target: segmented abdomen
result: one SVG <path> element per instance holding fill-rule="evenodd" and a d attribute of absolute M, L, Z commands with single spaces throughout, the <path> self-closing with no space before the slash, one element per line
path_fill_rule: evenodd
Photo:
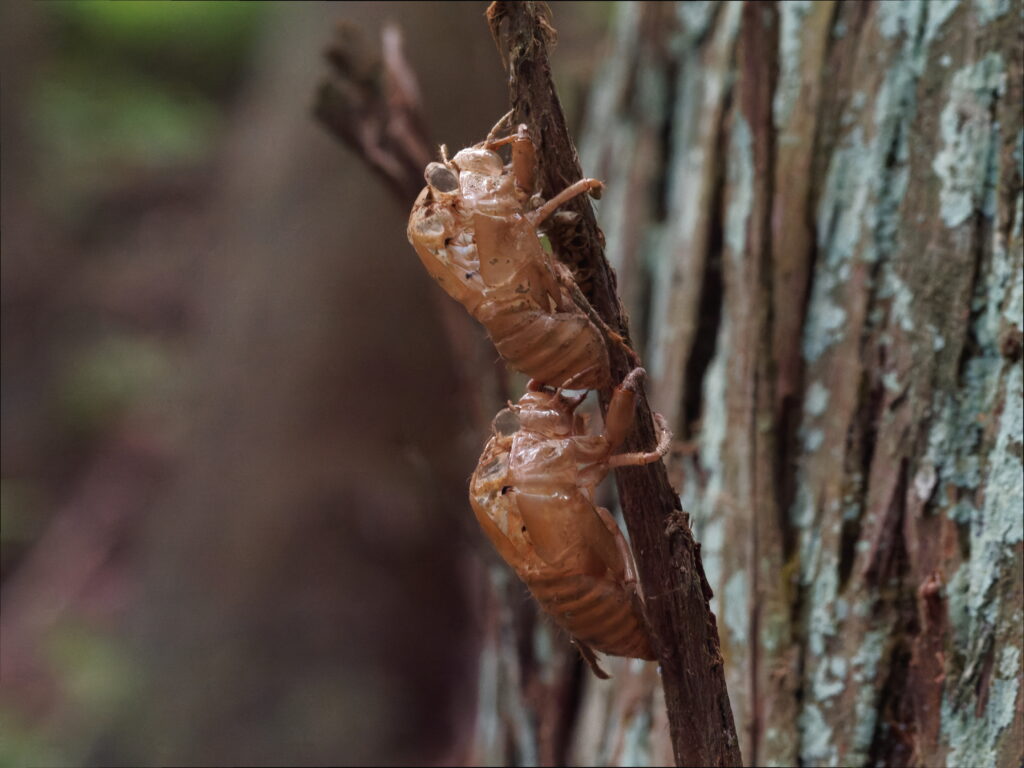
<path fill-rule="evenodd" d="M 605 654 L 652 660 L 656 658 L 651 649 L 635 597 L 614 582 L 577 573 L 568 575 L 563 572 L 547 570 L 524 579 L 531 592 L 549 614 L 575 638 L 594 649 Z"/>
<path fill-rule="evenodd" d="M 606 387 L 610 380 L 608 352 L 601 332 L 582 311 L 548 313 L 535 308 L 510 305 L 500 306 L 495 302 L 489 302 L 480 307 L 476 317 L 486 328 L 500 355 L 515 369 L 542 383 L 557 387 L 568 385 L 573 389 L 600 389 Z"/>

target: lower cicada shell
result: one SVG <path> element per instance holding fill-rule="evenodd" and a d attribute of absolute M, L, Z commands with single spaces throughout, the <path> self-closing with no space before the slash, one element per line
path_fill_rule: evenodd
<path fill-rule="evenodd" d="M 426 186 L 414 203 L 406 234 L 427 270 L 450 296 L 459 301 L 486 329 L 500 354 L 512 368 L 552 386 L 579 389 L 603 388 L 611 384 L 607 338 L 622 340 L 596 316 L 579 290 L 569 270 L 544 249 L 536 228 L 562 204 L 575 196 L 602 188 L 601 181 L 581 179 L 545 203 L 534 195 L 535 151 L 523 125 L 514 134 L 501 139 L 490 138 L 473 147 L 461 150 L 450 161 L 442 150 L 442 162 L 430 162 L 425 171 Z M 511 161 L 506 165 L 496 150 L 505 144 L 511 145 Z"/>
<path fill-rule="evenodd" d="M 644 369 L 637 368 L 615 390 L 607 414 L 604 434 L 587 435 L 585 417 L 575 413 L 583 398 L 567 398 L 532 381 L 519 403 L 500 412 L 493 422 L 493 432 L 470 482 L 470 500 L 478 521 L 494 546 L 556 622 L 570 634 L 597 675 L 605 678 L 592 652 L 654 660 L 642 606 L 633 559 L 626 540 L 610 512 L 594 504 L 594 489 L 611 468 L 655 462 L 667 451 L 671 437 L 660 416 L 656 416 L 661 436 L 656 451 L 612 455 L 624 440 L 632 423 L 636 381 Z"/>

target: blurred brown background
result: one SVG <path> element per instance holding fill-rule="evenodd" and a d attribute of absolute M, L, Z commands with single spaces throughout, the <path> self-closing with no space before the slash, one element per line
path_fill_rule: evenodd
<path fill-rule="evenodd" d="M 91 764 L 668 764 L 673 759 L 657 664 L 607 658 L 612 681 L 597 681 L 481 537 L 464 497 L 490 415 L 516 390 L 461 309 L 431 285 L 404 236 L 408 208 L 310 116 L 337 20 L 355 22 L 373 44 L 388 19 L 404 30 L 408 60 L 419 78 L 432 142 L 457 148 L 479 140 L 506 108 L 505 79 L 479 3 L 10 3 L 2 5 L 2 496 L 0 538 L 0 766 Z M 743 757 L 751 765 L 1019 765 L 1024 754 L 1022 440 L 1024 297 L 1024 49 L 1019 44 L 1024 0 L 992 2 L 554 3 L 555 77 L 587 173 L 608 183 L 597 213 L 657 409 L 679 439 L 666 461 L 701 549 L 722 645 L 722 662 Z"/>
<path fill-rule="evenodd" d="M 3 13 L 3 168 L 2 691 L 0 697 L 0 764 L 437 762 L 465 758 L 473 728 L 487 552 L 468 514 L 464 486 L 483 440 L 456 397 L 452 355 L 438 317 L 436 296 L 405 238 L 405 212 L 361 163 L 311 119 L 311 104 L 335 21 L 344 18 L 363 26 L 372 41 L 385 20 L 398 22 L 420 81 L 432 136 L 457 148 L 478 140 L 505 109 L 503 74 L 483 18 L 486 3 L 298 4 L 6 4 Z M 610 12 L 603 3 L 560 11 L 566 94 L 582 93 Z"/>

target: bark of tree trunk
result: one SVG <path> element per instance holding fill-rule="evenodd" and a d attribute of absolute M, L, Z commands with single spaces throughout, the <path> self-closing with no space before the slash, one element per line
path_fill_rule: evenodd
<path fill-rule="evenodd" d="M 1022 591 L 1022 259 L 1021 0 L 963 3 L 632 3 L 620 5 L 614 44 L 593 91 L 581 154 L 585 171 L 609 183 L 598 214 L 635 340 L 653 377 L 651 401 L 683 440 L 668 467 L 693 522 L 722 621 L 726 675 L 745 762 L 764 765 L 957 764 L 1015 766 L 1022 756 L 1021 635 Z M 610 658 L 614 681 L 580 678 L 578 666 L 516 595 L 523 591 L 499 568 L 481 665 L 475 759 L 492 763 L 668 764 L 674 755 L 661 680 L 652 665 Z"/>
<path fill-rule="evenodd" d="M 712 593 L 705 576 L 699 549 L 661 461 L 641 467 L 616 470 L 615 479 L 622 510 L 636 557 L 638 578 L 644 595 L 646 617 L 659 666 L 674 757 L 679 764 L 717 766 L 740 765 L 741 758 L 724 675 L 716 621 L 708 606 Z M 538 144 L 538 174 L 541 194 L 549 200 L 583 175 L 555 88 L 547 53 L 554 36 L 545 4 L 532 2 L 493 2 L 487 16 L 509 74 L 509 89 L 515 123 L 526 122 Z M 604 242 L 587 199 L 577 198 L 563 207 L 578 216 L 571 225 L 547 230 L 556 255 L 571 266 L 590 309 L 629 344 L 631 331 L 617 292 L 616 279 L 604 255 Z M 647 451 L 656 444 L 650 407 L 641 383 L 636 400 L 634 426 L 624 445 L 626 451 Z M 613 380 L 621 380 L 638 362 L 619 346 L 608 343 Z M 608 407 L 611 389 L 598 392 L 603 410 Z"/>
<path fill-rule="evenodd" d="M 1022 593 L 1022 90 L 1021 1 L 1000 2 L 629 4 L 620 8 L 614 45 L 592 94 L 581 165 L 609 185 L 597 213 L 653 383 L 650 400 L 691 448 L 672 457 L 669 470 L 693 519 L 721 622 L 727 678 L 744 760 L 750 764 L 938 764 L 1016 766 L 1022 757 L 1021 629 Z M 617 685 L 588 683 L 573 757 L 580 762 L 657 763 L 666 757 L 655 678 L 625 663 L 614 669 Z"/>

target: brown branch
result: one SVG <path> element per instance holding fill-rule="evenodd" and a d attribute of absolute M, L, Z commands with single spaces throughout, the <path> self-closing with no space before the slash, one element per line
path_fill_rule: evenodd
<path fill-rule="evenodd" d="M 659 656 L 675 758 L 679 765 L 741 765 L 741 757 L 727 691 L 715 617 L 708 607 L 712 592 L 704 574 L 699 548 L 661 461 L 647 466 L 616 470 L 617 485 L 646 600 L 647 614 Z M 584 176 L 552 80 L 547 52 L 555 33 L 547 5 L 529 0 L 522 2 L 493 2 L 486 15 L 509 76 L 510 97 L 516 121 L 527 123 L 538 146 L 542 194 L 547 198 Z M 578 214 L 569 232 L 559 231 L 557 221 L 551 237 L 556 253 L 574 269 L 582 290 L 600 317 L 628 342 L 628 325 L 617 294 L 615 276 L 604 256 L 604 238 L 596 222 L 590 202 L 580 196 L 565 207 Z M 655 432 L 650 409 L 641 385 L 637 405 L 637 425 L 624 450 L 637 452 L 655 444 Z M 613 377 L 620 381 L 633 364 L 627 351 L 611 344 Z M 610 390 L 601 393 L 602 408 L 607 406 Z"/>
<path fill-rule="evenodd" d="M 319 85 L 313 110 L 316 119 L 385 181 L 403 211 L 407 212 L 424 185 L 423 170 L 432 158 L 433 151 L 423 112 L 417 77 L 403 54 L 401 31 L 394 25 L 384 25 L 379 52 L 359 26 L 346 21 L 337 23 L 334 38 L 324 54 L 333 71 Z M 503 365 L 496 363 L 493 350 L 468 315 L 440 291 L 432 291 L 439 317 L 444 326 L 459 383 L 458 387 L 476 432 L 483 434 L 488 431 L 495 404 L 508 400 L 507 374 Z M 416 259 L 410 250 L 411 262 Z"/>
<path fill-rule="evenodd" d="M 373 48 L 360 28 L 348 22 L 339 22 L 334 39 L 325 55 L 334 72 L 318 88 L 314 110 L 315 117 L 380 175 L 404 204 L 410 204 L 423 186 L 423 169 L 430 160 L 432 152 L 423 117 L 417 81 L 402 52 L 400 31 L 394 26 L 384 26 L 380 54 Z"/>

